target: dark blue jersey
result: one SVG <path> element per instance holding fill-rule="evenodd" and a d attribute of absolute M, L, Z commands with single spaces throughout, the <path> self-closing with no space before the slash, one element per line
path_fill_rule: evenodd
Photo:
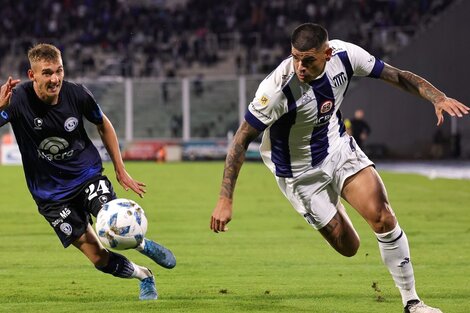
<path fill-rule="evenodd" d="M 28 187 L 33 197 L 38 204 L 48 201 L 54 201 L 66 198 L 80 189 L 83 183 L 100 174 L 103 170 L 100 155 L 86 133 L 84 126 L 84 118 L 95 124 L 103 124 L 103 118 L 101 110 L 90 91 L 82 85 L 63 81 L 57 105 L 50 105 L 42 102 L 35 93 L 32 82 L 25 82 L 14 88 L 9 107 L 0 112 L 0 126 L 10 122 L 14 132 L 22 157 L 24 171 Z"/>

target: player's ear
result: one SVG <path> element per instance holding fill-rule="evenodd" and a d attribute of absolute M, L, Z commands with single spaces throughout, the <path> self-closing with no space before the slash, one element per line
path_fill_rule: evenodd
<path fill-rule="evenodd" d="M 328 62 L 331 58 L 332 54 L 332 49 L 331 47 L 327 47 L 325 50 L 325 58 Z"/>
<path fill-rule="evenodd" d="M 34 73 L 32 69 L 28 69 L 28 73 L 27 71 L 28 77 L 30 80 L 34 80 Z"/>

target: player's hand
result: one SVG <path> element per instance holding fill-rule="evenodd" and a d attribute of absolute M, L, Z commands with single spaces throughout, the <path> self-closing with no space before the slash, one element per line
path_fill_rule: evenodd
<path fill-rule="evenodd" d="M 132 190 L 142 198 L 143 198 L 145 193 L 146 193 L 146 189 L 144 188 L 146 185 L 145 183 L 134 180 L 127 172 L 126 170 L 122 170 L 120 171 L 116 171 L 116 177 L 118 181 L 127 192 L 130 188 Z"/>
<path fill-rule="evenodd" d="M 439 101 L 434 104 L 435 108 L 435 112 L 437 117 L 437 127 L 443 124 L 444 120 L 443 111 L 447 112 L 450 116 L 454 116 L 463 117 L 463 115 L 469 113 L 470 108 L 466 106 L 458 101 L 452 98 L 446 97 Z"/>
<path fill-rule="evenodd" d="M 216 233 L 228 231 L 227 224 L 231 221 L 232 215 L 232 200 L 225 197 L 220 197 L 214 210 L 211 217 L 210 229 Z"/>
<path fill-rule="evenodd" d="M 0 109 L 2 109 L 9 104 L 10 99 L 12 94 L 12 89 L 21 81 L 18 79 L 13 80 L 11 76 L 10 76 L 6 82 L 6 83 L 1 86 L 0 89 Z"/>

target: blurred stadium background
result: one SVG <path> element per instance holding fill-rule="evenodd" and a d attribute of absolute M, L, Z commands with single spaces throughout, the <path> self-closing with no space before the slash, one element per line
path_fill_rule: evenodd
<path fill-rule="evenodd" d="M 470 1 L 456 0 L 336 0 L 314 1 L 288 0 L 228 0 L 224 1 L 206 0 L 50 0 L 38 1 L 18 0 L 1 6 L 0 77 L 3 81 L 10 75 L 26 80 L 26 73 L 29 66 L 26 53 L 30 46 L 39 42 L 53 43 L 62 49 L 67 80 L 82 82 L 94 93 L 103 110 L 112 120 L 122 144 L 124 159 L 164 160 L 197 159 L 220 159 L 224 157 L 227 142 L 237 127 L 260 81 L 283 59 L 289 55 L 289 35 L 296 25 L 309 21 L 320 23 L 328 28 L 331 37 L 355 42 L 395 66 L 413 71 L 427 78 L 447 94 L 469 105 L 470 93 L 467 84 L 469 37 L 464 30 L 469 28 Z M 446 116 L 445 125 L 438 129 L 432 105 L 372 79 L 363 79 L 352 84 L 342 108 L 343 116 L 351 118 L 355 109 L 362 108 L 372 129 L 366 149 L 372 159 L 470 159 L 470 125 L 468 117 L 460 120 Z M 15 163 L 20 159 L 14 144 L 10 145 L 9 127 L 3 127 L 0 132 L 3 137 L 2 163 Z M 257 148 L 255 143 L 249 151 L 248 158 L 257 158 Z M 92 138 L 99 138 L 94 128 L 90 127 Z"/>

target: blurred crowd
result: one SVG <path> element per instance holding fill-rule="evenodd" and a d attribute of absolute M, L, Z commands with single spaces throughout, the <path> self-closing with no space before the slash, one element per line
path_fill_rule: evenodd
<path fill-rule="evenodd" d="M 87 0 L 16 0 L 1 8 L 0 71 L 24 76 L 28 67 L 25 51 L 33 44 L 39 42 L 50 42 L 60 47 L 63 52 L 68 76 L 76 77 L 104 75 L 172 77 L 196 65 L 203 67 L 214 67 L 230 58 L 234 65 L 222 74 L 245 73 L 252 74 L 269 72 L 282 59 L 289 55 L 289 35 L 297 24 L 309 21 L 322 24 L 329 29 L 331 38 L 339 38 L 357 43 L 376 55 L 382 57 L 392 54 L 407 44 L 415 33 L 455 0 L 325 0 L 321 1 L 293 0 L 146 0 L 109 0 L 105 1 Z"/>

